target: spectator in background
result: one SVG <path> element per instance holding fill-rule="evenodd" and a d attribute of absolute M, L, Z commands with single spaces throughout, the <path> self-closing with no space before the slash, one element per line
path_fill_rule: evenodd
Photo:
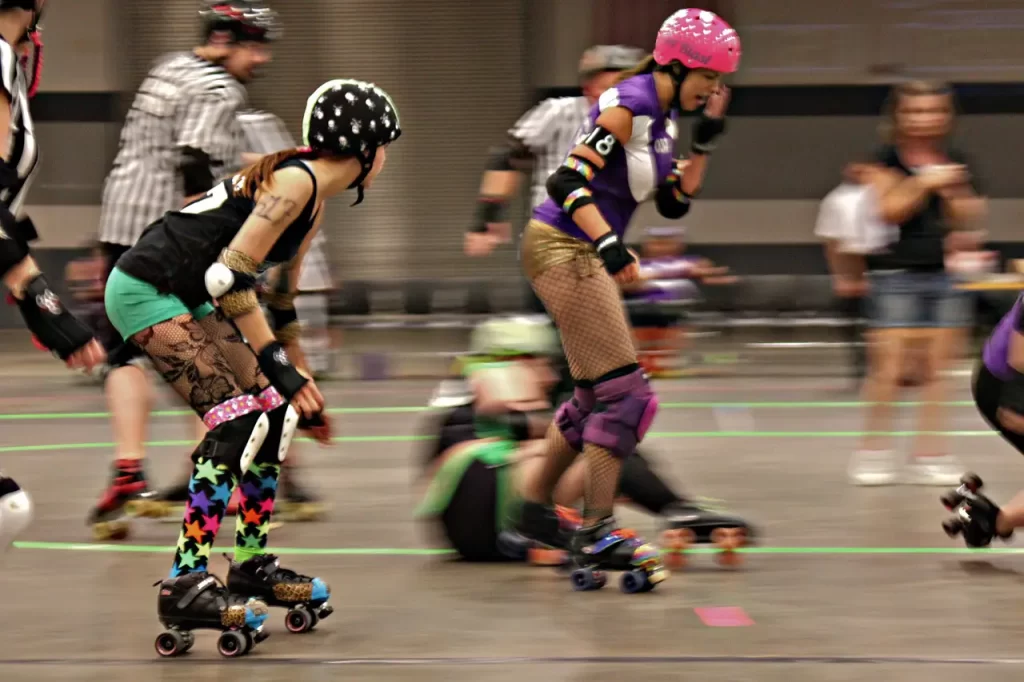
<path fill-rule="evenodd" d="M 868 287 L 864 255 L 884 250 L 898 233 L 894 227 L 882 223 L 878 216 L 878 197 L 871 183 L 872 178 L 882 167 L 866 163 L 854 162 L 844 167 L 842 183 L 826 195 L 820 206 L 814 233 L 823 240 L 834 292 L 840 303 L 840 313 L 848 324 L 842 328 L 844 340 L 851 345 L 853 373 L 858 380 L 866 375 L 866 352 L 863 345 L 864 331 L 862 323 Z"/>
<path fill-rule="evenodd" d="M 640 277 L 638 281 L 623 287 L 638 352 L 638 362 L 651 377 L 664 376 L 672 370 L 673 359 L 678 359 L 685 347 L 686 315 L 679 305 L 700 300 L 700 286 L 735 282 L 726 267 L 717 267 L 710 259 L 686 254 L 685 227 L 656 227 L 647 229 L 641 246 Z"/>
<path fill-rule="evenodd" d="M 962 470 L 946 449 L 946 442 L 939 434 L 945 423 L 944 403 L 949 391 L 941 375 L 960 349 L 972 315 L 972 299 L 958 288 L 945 266 L 948 254 L 978 249 L 983 235 L 977 228 L 986 211 L 986 203 L 962 155 L 948 146 L 954 119 L 953 91 L 947 85 L 914 81 L 895 86 L 885 109 L 884 146 L 878 151 L 877 162 L 884 167 L 871 181 L 879 199 L 879 218 L 899 227 L 899 236 L 883 253 L 868 256 L 871 364 L 864 392 L 868 403 L 864 441 L 849 463 L 850 480 L 859 485 L 882 485 L 897 482 L 898 474 L 888 438 L 878 435 L 890 430 L 906 352 L 911 342 L 923 342 L 927 359 L 924 376 L 917 437 L 904 482 L 931 485 L 956 485 Z"/>

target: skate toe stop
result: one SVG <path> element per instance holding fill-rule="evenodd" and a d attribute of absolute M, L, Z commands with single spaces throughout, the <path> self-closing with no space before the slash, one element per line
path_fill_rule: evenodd
<path fill-rule="evenodd" d="M 330 587 L 324 581 L 319 578 L 312 578 L 312 590 L 311 601 L 327 600 L 330 596 Z"/>

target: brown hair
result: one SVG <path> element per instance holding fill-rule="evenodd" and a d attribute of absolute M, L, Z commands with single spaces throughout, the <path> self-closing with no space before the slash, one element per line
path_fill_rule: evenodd
<path fill-rule="evenodd" d="M 653 72 L 656 68 L 657 64 L 654 60 L 653 54 L 650 54 L 640 61 L 639 64 L 631 69 L 621 72 L 616 80 L 618 84 L 629 78 L 639 75 Z"/>
<path fill-rule="evenodd" d="M 239 175 L 243 177 L 243 185 L 240 191 L 240 195 L 246 198 L 253 199 L 258 189 L 271 187 L 273 183 L 273 173 L 277 166 L 290 159 L 297 158 L 316 158 L 316 154 L 307 148 L 293 148 L 265 155 L 256 162 L 240 171 Z"/>
<path fill-rule="evenodd" d="M 955 115 L 956 104 L 953 88 L 948 84 L 942 81 L 915 80 L 897 84 L 892 87 L 883 105 L 882 112 L 883 120 L 879 127 L 879 134 L 885 142 L 894 142 L 897 131 L 896 115 L 900 104 L 904 98 L 922 96 L 947 96 L 951 106 L 951 117 Z"/>

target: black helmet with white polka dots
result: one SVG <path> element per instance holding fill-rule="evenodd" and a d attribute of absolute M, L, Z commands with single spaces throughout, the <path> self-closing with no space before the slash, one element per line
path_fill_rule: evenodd
<path fill-rule="evenodd" d="M 350 187 L 358 188 L 359 196 L 356 205 L 362 201 L 363 193 L 362 184 L 373 165 L 377 149 L 398 139 L 401 134 L 399 114 L 390 96 L 381 88 L 371 83 L 348 79 L 339 79 L 326 82 L 312 94 L 308 100 L 303 121 L 303 135 L 305 144 L 312 149 L 342 156 L 355 156 L 362 163 L 362 172 Z"/>

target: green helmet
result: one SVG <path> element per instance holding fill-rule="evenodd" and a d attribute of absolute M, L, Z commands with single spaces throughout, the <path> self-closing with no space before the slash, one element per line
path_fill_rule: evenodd
<path fill-rule="evenodd" d="M 536 356 L 556 355 L 560 347 L 557 334 L 549 320 L 543 316 L 517 316 L 506 318 L 494 318 L 480 323 L 473 331 L 470 343 L 470 352 L 475 355 L 485 355 L 494 357 L 527 355 Z"/>

